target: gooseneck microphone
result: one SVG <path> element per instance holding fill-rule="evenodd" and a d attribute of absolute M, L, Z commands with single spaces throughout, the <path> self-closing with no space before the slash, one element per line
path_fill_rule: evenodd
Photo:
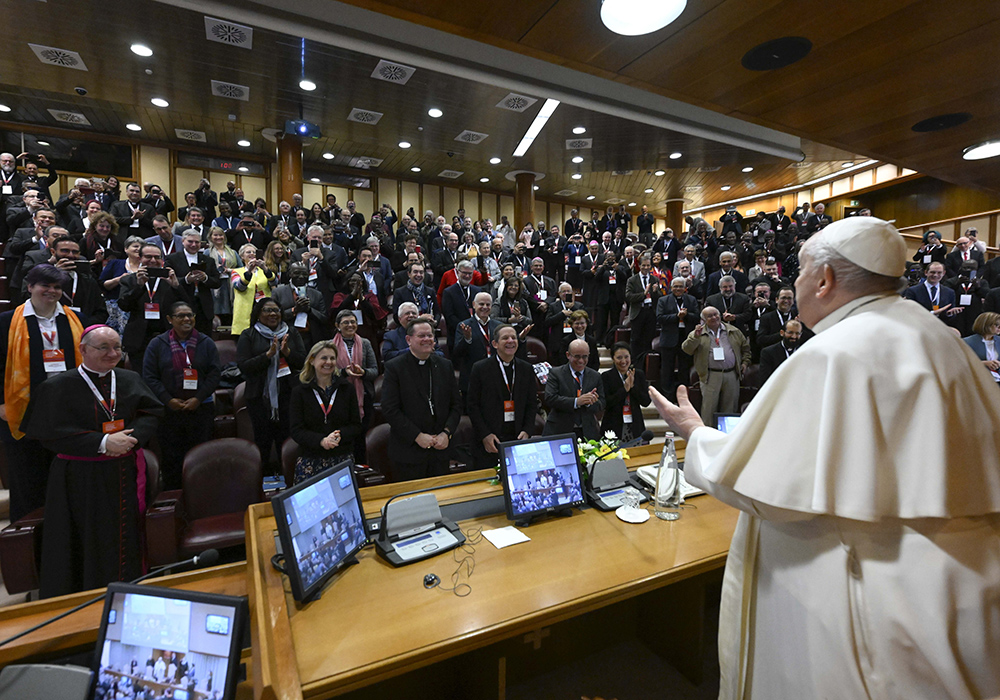
<path fill-rule="evenodd" d="M 649 429 L 642 431 L 641 435 L 626 442 L 620 443 L 619 447 L 622 449 L 626 449 L 649 443 L 654 439 L 654 433 Z"/>
<path fill-rule="evenodd" d="M 156 575 L 177 567 L 192 565 L 196 568 L 206 567 L 215 565 L 220 557 L 217 549 L 208 549 L 193 557 L 181 561 L 158 567 L 144 575 L 137 578 L 128 583 L 137 584 Z M 104 599 L 107 594 L 103 593 L 73 608 L 6 639 L 0 642 L 0 647 L 40 629 Z"/>

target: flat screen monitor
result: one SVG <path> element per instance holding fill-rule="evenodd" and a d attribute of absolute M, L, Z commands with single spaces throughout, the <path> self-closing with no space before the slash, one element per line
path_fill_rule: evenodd
<path fill-rule="evenodd" d="M 581 474 L 575 434 L 562 434 L 500 444 L 502 481 L 507 515 L 510 520 L 527 521 L 541 514 L 564 510 L 584 504 Z"/>
<path fill-rule="evenodd" d="M 353 473 L 354 461 L 348 459 L 274 496 L 271 500 L 278 529 L 286 569 L 295 601 L 308 600 L 323 587 L 325 583 L 367 543 L 367 531 L 359 493 Z"/>
<path fill-rule="evenodd" d="M 246 619 L 246 603 L 242 598 L 151 586 L 113 583 L 108 587 L 93 665 L 95 676 L 92 698 L 99 700 L 110 698 L 162 698 L 212 700 L 233 700 L 240 673 L 240 656 Z"/>
<path fill-rule="evenodd" d="M 741 417 L 741 414 L 723 413 L 716 413 L 715 416 L 716 424 L 716 428 L 723 433 L 731 433 L 735 428 Z"/>

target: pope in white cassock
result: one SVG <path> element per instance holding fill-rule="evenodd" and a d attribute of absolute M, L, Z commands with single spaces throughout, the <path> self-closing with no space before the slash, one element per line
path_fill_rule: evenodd
<path fill-rule="evenodd" d="M 659 412 L 687 442 L 685 470 L 686 481 L 741 510 L 726 566 L 719 631 L 721 699 L 816 700 L 823 698 L 987 698 L 1000 694 L 1000 392 L 978 358 L 946 325 L 917 304 L 897 295 L 907 256 L 905 242 L 892 225 L 868 216 L 835 222 L 812 237 L 801 250 L 802 271 L 796 283 L 800 319 L 818 334 L 782 364 L 749 406 L 730 436 L 704 426 L 681 388 L 678 407 L 650 389 Z"/>

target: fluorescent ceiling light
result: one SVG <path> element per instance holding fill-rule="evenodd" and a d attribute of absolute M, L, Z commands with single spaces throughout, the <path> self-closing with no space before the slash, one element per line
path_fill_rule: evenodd
<path fill-rule="evenodd" d="M 157 97 L 151 99 L 151 103 L 155 106 L 165 108 L 169 106 L 169 102 L 162 98 Z"/>
<path fill-rule="evenodd" d="M 416 166 L 414 166 L 409 169 L 413 172 L 416 173 L 417 173 L 421 172 L 421 168 Z"/>
<path fill-rule="evenodd" d="M 407 149 L 411 147 L 411 143 L 406 141 L 401 141 L 398 143 L 398 147 L 402 149 Z"/>
<path fill-rule="evenodd" d="M 427 113 L 429 117 L 435 118 L 439 118 L 443 116 L 442 110 L 435 108 L 430 108 Z"/>
<path fill-rule="evenodd" d="M 251 142 L 250 141 L 245 139 L 242 139 L 237 142 L 237 146 L 243 147 L 247 147 L 251 146 Z"/>
<path fill-rule="evenodd" d="M 722 191 L 729 191 L 731 188 L 731 186 L 727 185 L 723 186 L 721 188 Z"/>
<path fill-rule="evenodd" d="M 502 159 L 498 157 L 494 157 L 489 160 L 490 164 L 496 165 L 501 163 Z"/>
<path fill-rule="evenodd" d="M 306 79 L 302 79 L 299 84 L 300 89 L 307 91 L 312 91 L 316 90 L 317 86 L 314 82 Z"/>
<path fill-rule="evenodd" d="M 749 166 L 742 168 L 741 172 L 746 173 L 753 172 L 754 168 L 750 166 Z"/>
<path fill-rule="evenodd" d="M 586 133 L 586 128 L 582 126 L 577 126 L 572 130 L 575 135 L 581 135 L 585 133 Z"/>
<path fill-rule="evenodd" d="M 559 101 L 551 98 L 546 100 L 522 139 L 512 155 L 519 158 L 525 154 L 546 123 L 560 103 Z"/>
<path fill-rule="evenodd" d="M 130 46 L 130 50 L 135 54 L 144 57 L 150 57 L 153 53 L 151 49 L 145 45 L 136 43 Z"/>
<path fill-rule="evenodd" d="M 133 131 L 141 131 L 142 127 L 138 124 L 133 123 L 129 123 L 125 125 L 128 130 Z"/>
<path fill-rule="evenodd" d="M 615 33 L 627 36 L 636 36 L 650 33 L 665 27 L 678 18 L 687 5 L 686 0 L 603 0 L 600 12 L 601 20 L 608 29 Z"/>
<path fill-rule="evenodd" d="M 968 160 L 977 160 L 995 157 L 1000 154 L 1000 140 L 993 140 L 974 145 L 967 148 L 963 151 L 963 159 Z"/>
<path fill-rule="evenodd" d="M 322 154 L 323 159 L 332 160 L 335 156 L 333 153 L 327 152 Z"/>
<path fill-rule="evenodd" d="M 581 156 L 576 156 L 572 158 L 572 162 L 575 163 L 582 163 L 585 159 Z"/>
<path fill-rule="evenodd" d="M 578 180 L 582 179 L 582 173 L 575 173 L 571 176 L 573 180 Z"/>
<path fill-rule="evenodd" d="M 483 177 L 478 180 L 482 183 L 486 183 L 489 182 L 489 178 L 487 177 Z"/>
<path fill-rule="evenodd" d="M 237 169 L 241 172 L 248 172 L 249 170 L 249 168 L 245 166 L 241 166 Z"/>
<path fill-rule="evenodd" d="M 855 163 L 851 162 L 843 162 L 841 166 L 842 168 L 846 168 L 853 167 Z"/>
<path fill-rule="evenodd" d="M 654 172 L 654 175 L 658 177 L 665 175 L 665 171 L 663 170 L 658 170 Z"/>

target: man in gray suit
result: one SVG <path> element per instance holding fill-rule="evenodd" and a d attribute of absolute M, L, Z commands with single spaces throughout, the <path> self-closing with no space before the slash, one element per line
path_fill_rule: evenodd
<path fill-rule="evenodd" d="M 631 330 L 631 352 L 634 366 L 644 369 L 645 356 L 649 351 L 656 332 L 656 311 L 658 301 L 663 292 L 658 278 L 652 274 L 651 256 L 647 253 L 642 255 L 639 261 L 639 272 L 629 277 L 625 287 L 625 299 L 629 306 L 628 317 Z"/>
<path fill-rule="evenodd" d="M 290 283 L 275 287 L 272 293 L 272 298 L 282 310 L 282 318 L 289 327 L 295 327 L 302 336 L 307 348 L 319 341 L 329 339 L 332 335 L 327 323 L 326 308 L 322 294 L 319 290 L 308 286 L 309 271 L 307 266 L 299 261 L 289 266 Z"/>
<path fill-rule="evenodd" d="M 549 373 L 545 389 L 545 403 L 550 409 L 543 431 L 543 435 L 550 435 L 575 432 L 577 436 L 587 439 L 597 439 L 601 436 L 596 414 L 603 411 L 606 405 L 603 382 L 599 373 L 587 366 L 590 349 L 586 341 L 575 340 L 570 343 L 567 353 L 568 363 L 555 368 Z"/>

